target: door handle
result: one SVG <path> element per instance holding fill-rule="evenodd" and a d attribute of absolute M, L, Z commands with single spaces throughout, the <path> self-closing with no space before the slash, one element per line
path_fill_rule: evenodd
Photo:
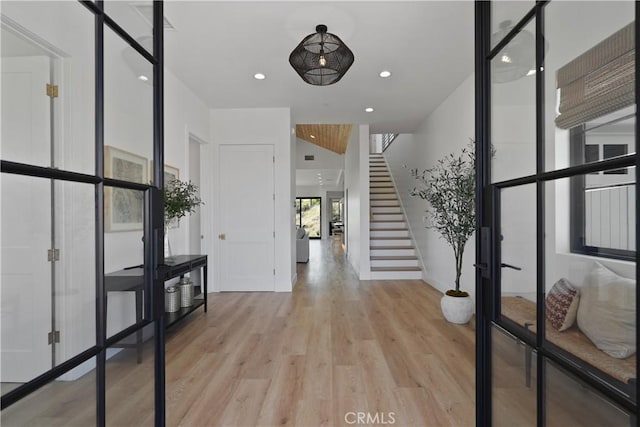
<path fill-rule="evenodd" d="M 222 234 L 218 234 L 220 235 L 218 236 L 220 240 L 226 240 L 226 236 L 225 233 L 220 233 Z"/>
<path fill-rule="evenodd" d="M 487 264 L 485 263 L 480 263 L 478 264 L 473 264 L 473 265 L 475 268 L 483 270 L 487 270 L 488 268 Z"/>
<path fill-rule="evenodd" d="M 500 266 L 502 268 L 508 268 L 513 269 L 519 271 L 523 270 L 522 269 L 522 268 L 508 264 L 504 263 L 501 263 Z"/>

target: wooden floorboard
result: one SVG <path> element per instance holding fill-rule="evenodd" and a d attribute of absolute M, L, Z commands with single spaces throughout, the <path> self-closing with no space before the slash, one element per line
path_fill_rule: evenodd
<path fill-rule="evenodd" d="M 388 422 L 391 412 L 396 425 L 435 426 L 472 426 L 474 421 L 474 332 L 471 327 L 447 324 L 441 317 L 439 305 L 440 294 L 421 281 L 359 281 L 349 267 L 338 241 L 312 241 L 309 264 L 298 264 L 298 282 L 292 293 L 219 293 L 209 295 L 209 313 L 198 310 L 168 332 L 166 347 L 166 413 L 168 426 L 347 426 L 345 415 L 351 412 L 365 412 L 382 417 Z M 4 425 L 95 425 L 95 374 L 91 373 L 74 382 L 56 382 L 2 413 Z M 137 365 L 134 350 L 126 349 L 108 361 L 107 389 L 108 425 L 153 425 L 153 373 L 152 340 L 145 344 L 143 363 Z"/>

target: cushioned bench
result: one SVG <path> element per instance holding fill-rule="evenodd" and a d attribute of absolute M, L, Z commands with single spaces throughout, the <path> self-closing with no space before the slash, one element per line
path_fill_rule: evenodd
<path fill-rule="evenodd" d="M 624 385 L 630 385 L 635 384 L 636 376 L 636 354 L 624 359 L 619 359 L 612 357 L 600 350 L 574 325 L 567 330 L 561 332 L 552 327 L 548 319 L 545 325 L 546 339 L 556 346 L 610 377 Z M 502 316 L 532 332 L 536 333 L 536 307 L 535 303 L 521 297 L 501 297 L 501 308 Z M 529 384 L 530 364 L 527 368 L 527 383 Z M 528 359 L 530 363 L 530 354 Z"/>

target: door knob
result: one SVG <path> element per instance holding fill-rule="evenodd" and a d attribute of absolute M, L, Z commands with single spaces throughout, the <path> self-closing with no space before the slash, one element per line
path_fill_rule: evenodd
<path fill-rule="evenodd" d="M 226 240 L 226 236 L 225 233 L 220 233 L 222 234 L 218 234 L 220 235 L 218 236 L 220 240 Z"/>

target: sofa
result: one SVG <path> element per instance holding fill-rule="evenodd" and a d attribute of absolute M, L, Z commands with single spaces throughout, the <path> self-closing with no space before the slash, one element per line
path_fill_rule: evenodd
<path fill-rule="evenodd" d="M 309 259 L 309 235 L 307 231 L 302 227 L 298 227 L 296 231 L 296 259 L 297 263 L 307 263 Z"/>

